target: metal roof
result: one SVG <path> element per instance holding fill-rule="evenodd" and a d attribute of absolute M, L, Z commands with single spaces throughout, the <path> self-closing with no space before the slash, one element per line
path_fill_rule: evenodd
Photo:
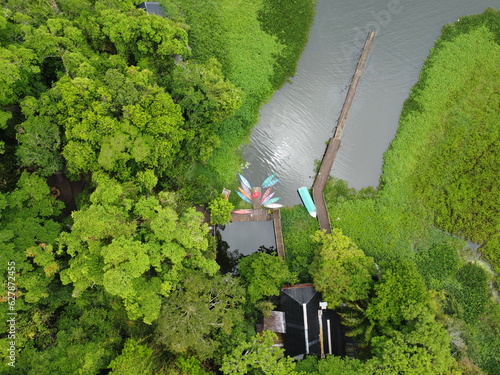
<path fill-rule="evenodd" d="M 161 6 L 158 2 L 144 2 L 140 4 L 136 7 L 144 9 L 147 13 L 152 14 L 158 15 L 159 16 L 164 17 L 166 16 L 165 12 Z"/>
<path fill-rule="evenodd" d="M 270 316 L 269 317 L 265 317 L 263 321 L 263 329 L 272 331 L 276 333 L 284 333 L 286 332 L 285 321 L 285 313 L 281 311 L 272 311 Z"/>
<path fill-rule="evenodd" d="M 320 318 L 322 323 L 324 339 L 324 350 L 325 354 L 329 354 L 344 355 L 343 340 L 343 335 L 339 317 L 335 311 L 327 309 L 322 310 L 320 306 L 321 298 L 321 294 L 316 290 L 312 284 L 301 284 L 291 287 L 286 287 L 282 289 L 280 299 L 281 309 L 285 315 L 285 327 L 286 331 L 284 335 L 285 354 L 293 358 L 301 359 L 304 355 L 315 354 L 321 354 L 320 333 Z"/>

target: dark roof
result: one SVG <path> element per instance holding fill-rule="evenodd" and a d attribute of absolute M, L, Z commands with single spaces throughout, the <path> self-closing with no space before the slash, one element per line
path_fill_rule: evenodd
<path fill-rule="evenodd" d="M 316 290 L 312 284 L 300 284 L 292 287 L 286 287 L 281 290 L 281 298 L 280 296 L 281 309 L 285 314 L 286 333 L 284 334 L 285 354 L 298 359 L 307 354 L 321 354 L 320 339 L 320 328 L 319 317 L 321 294 Z M 343 342 L 343 336 L 338 316 L 336 312 L 332 310 L 326 309 L 322 313 L 322 320 L 324 339 L 324 350 L 325 354 L 331 353 L 338 355 L 344 355 Z"/>
<path fill-rule="evenodd" d="M 154 14 L 159 16 L 164 17 L 166 16 L 165 12 L 161 6 L 158 2 L 143 2 L 136 7 L 141 8 L 143 9 L 150 14 Z"/>

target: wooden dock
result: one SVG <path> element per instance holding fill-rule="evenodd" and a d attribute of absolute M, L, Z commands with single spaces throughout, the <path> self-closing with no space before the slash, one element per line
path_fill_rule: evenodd
<path fill-rule="evenodd" d="M 281 216 L 280 209 L 276 209 L 274 210 L 273 211 L 273 219 L 275 236 L 278 256 L 283 257 L 281 258 L 285 259 L 285 255 L 283 237 L 282 233 Z"/>
<path fill-rule="evenodd" d="M 352 79 L 348 92 L 338 119 L 336 128 L 334 134 L 330 140 L 325 152 L 318 172 L 315 179 L 312 189 L 312 195 L 317 209 L 317 213 L 320 229 L 324 230 L 328 233 L 331 233 L 331 227 L 323 191 L 329 176 L 340 145 L 341 138 L 349 110 L 353 101 L 356 90 L 366 65 L 367 60 L 372 48 L 375 36 L 375 31 L 370 31 L 368 34 L 354 73 Z"/>

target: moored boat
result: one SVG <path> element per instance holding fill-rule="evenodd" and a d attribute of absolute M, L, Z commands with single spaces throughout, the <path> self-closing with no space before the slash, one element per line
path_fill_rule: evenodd
<path fill-rule="evenodd" d="M 298 192 L 302 200 L 304 205 L 309 213 L 312 217 L 317 217 L 317 213 L 315 204 L 314 203 L 307 187 L 304 186 L 300 188 L 299 187 Z"/>

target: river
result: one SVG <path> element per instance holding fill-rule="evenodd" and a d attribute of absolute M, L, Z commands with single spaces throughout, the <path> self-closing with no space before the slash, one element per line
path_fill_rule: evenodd
<path fill-rule="evenodd" d="M 311 187 L 314 176 L 314 161 L 321 159 L 325 148 L 325 143 L 332 135 L 364 40 L 369 30 L 377 29 L 376 40 L 347 119 L 341 146 L 332 170 L 331 176 L 348 181 L 349 185 L 357 189 L 368 186 L 377 186 L 381 171 L 383 154 L 387 149 L 395 134 L 402 105 L 412 87 L 417 81 L 423 63 L 440 32 L 443 25 L 457 21 L 462 15 L 482 13 L 487 7 L 500 7 L 500 1 L 478 0 L 368 0 L 348 1 L 318 0 L 315 21 L 311 29 L 309 39 L 298 65 L 297 74 L 276 93 L 268 104 L 262 107 L 260 121 L 253 130 L 250 143 L 245 150 L 244 157 L 248 165 L 242 172 L 253 183 L 264 180 L 270 173 L 277 173 L 281 180 L 276 186 L 276 196 L 282 197 L 280 203 L 291 206 L 301 202 L 296 189 L 303 185 Z"/>

